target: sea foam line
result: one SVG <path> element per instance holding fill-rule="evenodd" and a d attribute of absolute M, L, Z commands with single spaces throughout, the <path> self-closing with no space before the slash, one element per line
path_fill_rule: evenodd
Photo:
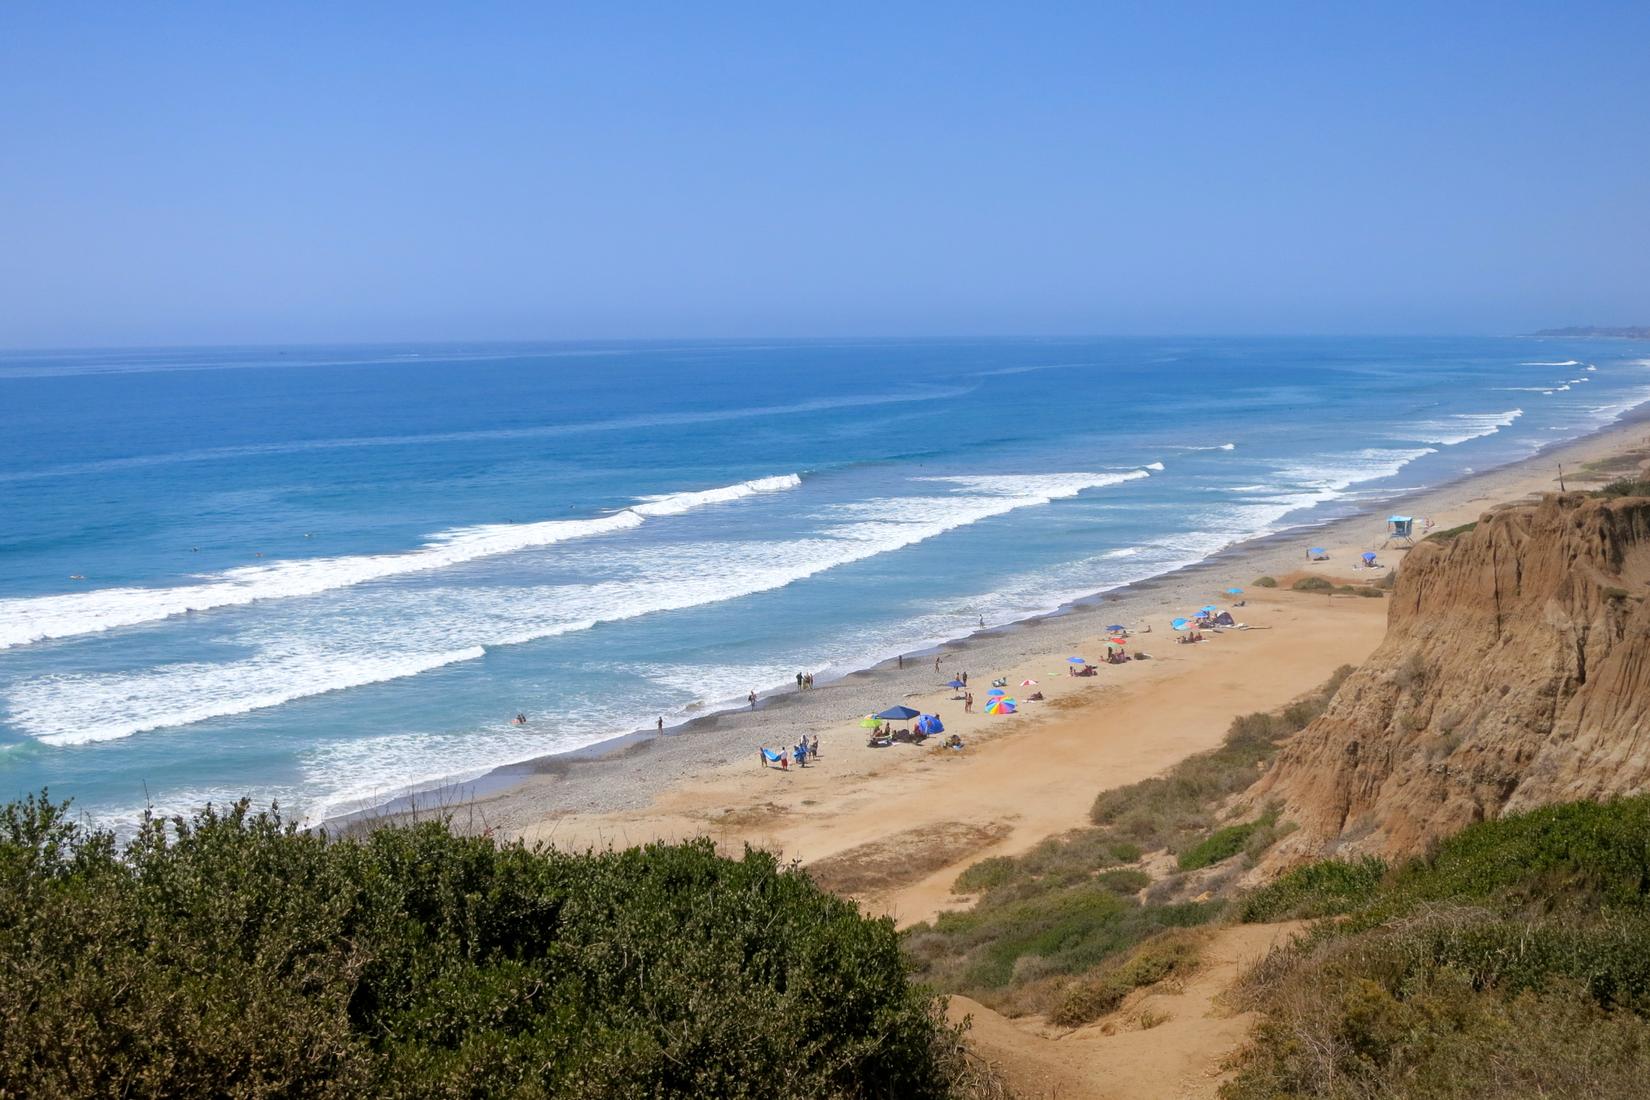
<path fill-rule="evenodd" d="M 186 613 L 268 600 L 309 596 L 390 577 L 445 568 L 462 563 L 630 529 L 653 517 L 668 516 L 757 494 L 785 491 L 801 485 L 800 475 L 787 474 L 714 489 L 651 498 L 608 516 L 575 520 L 551 520 L 520 524 L 486 524 L 437 533 L 422 547 L 406 552 L 305 559 L 238 568 L 212 575 L 197 584 L 154 588 L 122 587 L 46 596 L 0 600 L 0 649 L 152 622 Z"/>
<path fill-rule="evenodd" d="M 7 700 L 10 722 L 18 729 L 52 746 L 106 740 L 269 708 L 318 694 L 405 676 L 482 656 L 486 647 L 521 644 L 646 615 L 717 603 L 777 589 L 826 571 L 900 549 L 995 516 L 1150 476 L 1144 469 L 1125 472 L 925 478 L 958 486 L 946 495 L 886 498 L 825 506 L 826 526 L 810 537 L 774 542 L 703 543 L 670 549 L 633 549 L 626 579 L 585 584 L 451 591 L 434 604 L 422 593 L 403 615 L 378 615 L 378 621 L 405 624 L 412 635 L 366 637 L 346 624 L 312 624 L 306 633 L 322 642 L 341 639 L 343 649 L 291 652 L 286 640 L 253 657 L 220 664 L 194 664 L 126 673 L 47 676 L 15 685 Z M 365 646 L 392 652 L 364 661 L 357 656 Z M 430 607 L 440 608 L 440 621 L 432 620 Z"/>

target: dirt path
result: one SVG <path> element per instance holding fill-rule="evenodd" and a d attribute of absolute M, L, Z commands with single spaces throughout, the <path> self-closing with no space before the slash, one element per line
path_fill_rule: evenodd
<path fill-rule="evenodd" d="M 965 997 L 951 998 L 951 1018 L 973 1017 L 970 1045 L 978 1054 L 996 1064 L 1018 1096 L 1026 1100 L 1202 1100 L 1216 1097 L 1226 1057 L 1241 1045 L 1255 1016 L 1251 1013 L 1231 1014 L 1216 1002 L 1245 968 L 1298 930 L 1304 921 L 1265 925 L 1243 925 L 1216 930 L 1204 951 L 1202 966 L 1176 991 L 1157 986 L 1132 996 L 1117 1012 L 1094 1024 L 1064 1034 L 1045 1028 L 1038 1017 L 1012 1021 Z M 1162 1020 L 1143 1030 L 1142 1018 Z"/>

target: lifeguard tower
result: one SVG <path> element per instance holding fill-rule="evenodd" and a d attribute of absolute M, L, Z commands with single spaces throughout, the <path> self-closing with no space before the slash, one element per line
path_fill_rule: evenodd
<path fill-rule="evenodd" d="M 1387 522 L 1387 538 L 1382 548 L 1393 546 L 1414 547 L 1413 531 L 1414 518 L 1409 516 L 1392 515 Z"/>

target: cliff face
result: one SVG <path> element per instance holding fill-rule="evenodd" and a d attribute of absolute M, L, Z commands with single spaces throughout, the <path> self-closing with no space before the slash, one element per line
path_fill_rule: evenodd
<path fill-rule="evenodd" d="M 1650 498 L 1595 499 L 1550 493 L 1538 504 L 1511 506 L 1484 515 L 1475 528 L 1448 541 L 1429 540 L 1409 552 L 1390 602 L 1388 635 L 1369 661 L 1344 683 L 1327 712 L 1295 737 L 1250 793 L 1256 802 L 1279 800 L 1301 829 L 1278 848 L 1272 863 L 1336 852 L 1400 855 L 1478 820 L 1551 802 L 1650 791 Z"/>

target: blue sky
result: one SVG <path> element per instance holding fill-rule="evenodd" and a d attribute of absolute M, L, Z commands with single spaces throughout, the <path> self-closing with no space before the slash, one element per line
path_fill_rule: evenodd
<path fill-rule="evenodd" d="M 0 346 L 693 336 L 1329 332 L 1513 332 L 1566 322 L 1650 323 L 1650 4 L 1093 4 L 1043 5 L 417 4 L 7 4 L 0 7 Z"/>

